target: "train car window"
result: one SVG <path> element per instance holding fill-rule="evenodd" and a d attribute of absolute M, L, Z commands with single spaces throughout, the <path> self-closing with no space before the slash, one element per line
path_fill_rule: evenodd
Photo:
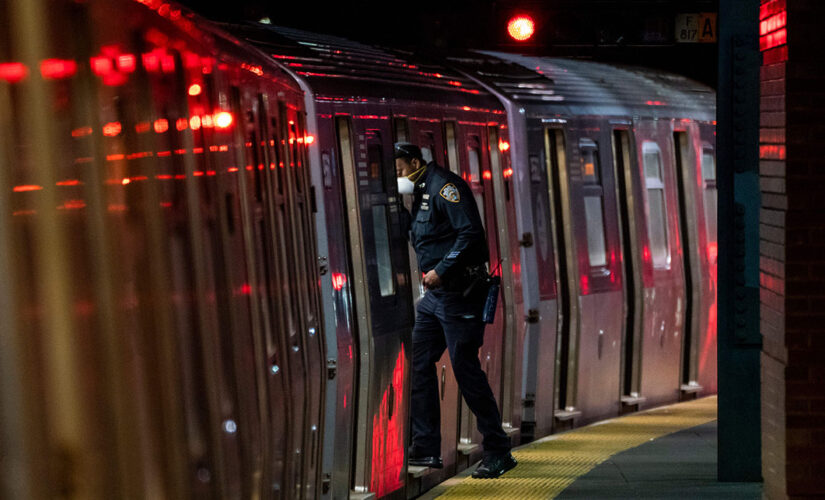
<path fill-rule="evenodd" d="M 368 172 L 370 180 L 370 192 L 375 193 L 382 193 L 386 191 L 383 155 L 383 148 L 381 135 L 378 130 L 368 129 L 366 132 L 368 168 Z"/>
<path fill-rule="evenodd" d="M 389 237 L 389 226 L 387 216 L 387 209 L 386 205 L 376 205 L 372 207 L 372 214 L 373 230 L 375 245 L 376 261 L 380 291 L 382 297 L 390 296 L 395 294 L 395 285 L 391 259 L 391 253 Z"/>
<path fill-rule="evenodd" d="M 602 189 L 598 146 L 594 141 L 587 139 L 581 139 L 580 144 L 581 170 L 582 170 L 584 206 L 586 215 L 585 222 L 587 235 L 589 263 L 591 267 L 602 267 L 607 265 L 606 246 L 603 207 L 603 187 Z"/>
<path fill-rule="evenodd" d="M 277 193 L 283 195 L 284 193 L 284 168 L 285 166 L 282 158 L 281 143 L 279 132 L 278 122 L 275 117 L 270 117 L 270 149 L 272 153 L 273 162 L 276 168 L 275 170 L 276 174 L 274 177 L 275 178 Z"/>
<path fill-rule="evenodd" d="M 409 126 L 407 118 L 399 118 L 395 117 L 397 118 L 393 118 L 393 125 L 395 136 L 395 142 L 407 142 L 409 139 Z"/>
<path fill-rule="evenodd" d="M 717 242 L 717 196 L 716 171 L 714 151 L 709 145 L 704 145 L 702 153 L 701 166 L 704 185 L 704 199 L 706 234 L 707 240 L 709 244 Z"/>
<path fill-rule="evenodd" d="M 460 176 L 460 168 L 458 150 L 456 142 L 456 126 L 455 122 L 444 122 L 444 130 L 445 140 L 447 147 L 447 161 L 449 169 L 454 173 Z"/>
<path fill-rule="evenodd" d="M 468 145 L 468 153 L 470 172 L 470 177 L 467 182 L 479 184 L 481 181 L 480 154 L 480 149 L 477 144 L 479 139 L 473 138 L 469 147 Z"/>
<path fill-rule="evenodd" d="M 655 268 L 667 268 L 670 264 L 670 252 L 667 229 L 667 210 L 662 172 L 661 150 L 656 143 L 647 140 L 643 144 L 643 160 L 647 198 L 647 223 L 651 257 Z"/>
<path fill-rule="evenodd" d="M 302 132 L 298 127 L 294 120 L 289 120 L 289 132 L 290 154 L 290 167 L 297 169 L 303 168 L 300 147 L 301 149 L 303 141 Z M 302 176 L 296 171 L 295 175 L 293 175 L 296 191 L 300 193 L 303 192 L 303 187 Z"/>
<path fill-rule="evenodd" d="M 433 132 L 429 131 L 422 131 L 420 134 L 420 141 L 419 146 L 422 152 L 423 159 L 428 163 L 435 159 L 435 137 Z"/>

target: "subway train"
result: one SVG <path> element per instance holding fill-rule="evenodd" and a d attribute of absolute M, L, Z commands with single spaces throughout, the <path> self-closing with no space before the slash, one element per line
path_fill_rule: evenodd
<path fill-rule="evenodd" d="M 410 498 L 459 472 L 481 458 L 480 435 L 453 377 L 446 353 L 439 362 L 443 470 L 407 467 L 411 337 L 415 303 L 425 292 L 400 219 L 405 200 L 396 190 L 392 143 L 407 140 L 468 182 L 482 214 L 491 254 L 489 269 L 503 280 L 495 323 L 488 325 L 479 355 L 514 445 L 625 413 L 716 392 L 716 263 L 715 94 L 711 89 L 671 73 L 584 61 L 471 50 L 440 58 L 267 24 L 216 24 L 162 0 L 0 0 L 0 15 L 16 28 L 0 35 L 0 271 L 6 276 L 0 289 L 0 494 L 4 498 Z"/>

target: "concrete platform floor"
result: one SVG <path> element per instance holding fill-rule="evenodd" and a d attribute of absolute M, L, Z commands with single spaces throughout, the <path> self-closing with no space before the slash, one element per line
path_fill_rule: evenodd
<path fill-rule="evenodd" d="M 582 476 L 555 497 L 560 500 L 584 499 L 758 499 L 762 497 L 762 483 L 723 483 L 716 480 L 717 454 L 717 420 L 709 423 L 674 433 L 615 455 Z"/>
<path fill-rule="evenodd" d="M 721 483 L 716 480 L 717 442 L 716 397 L 701 399 L 631 414 L 547 437 L 512 450 L 520 465 L 497 480 L 476 480 L 469 478 L 474 466 L 423 494 L 420 498 L 473 499 L 488 498 L 526 500 L 551 498 L 568 499 L 761 499 L 762 483 Z"/>

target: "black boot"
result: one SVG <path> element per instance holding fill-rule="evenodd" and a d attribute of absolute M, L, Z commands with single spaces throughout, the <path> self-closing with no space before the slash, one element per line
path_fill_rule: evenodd
<path fill-rule="evenodd" d="M 510 452 L 503 454 L 485 456 L 472 475 L 473 478 L 496 478 L 515 467 L 518 464 Z"/>

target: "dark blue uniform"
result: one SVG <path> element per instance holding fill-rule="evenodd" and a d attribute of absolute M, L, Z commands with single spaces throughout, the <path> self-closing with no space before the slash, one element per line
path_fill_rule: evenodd
<path fill-rule="evenodd" d="M 458 384 L 465 401 L 476 416 L 479 430 L 483 436 L 484 455 L 498 455 L 510 451 L 510 440 L 501 427 L 501 416 L 486 376 L 480 366 L 478 351 L 482 344 L 485 324 L 481 319 L 487 289 L 481 287 L 466 296 L 464 292 L 473 280 L 467 269 L 482 265 L 490 259 L 487 242 L 476 202 L 468 185 L 457 175 L 431 162 L 415 186 L 411 223 L 410 238 L 417 255 L 420 270 L 425 273 L 435 269 L 442 281 L 441 288 L 427 291 L 418 305 L 413 335 L 413 363 L 411 411 L 413 447 L 411 457 L 440 456 L 441 448 L 438 380 L 435 364 L 447 347 Z"/>

